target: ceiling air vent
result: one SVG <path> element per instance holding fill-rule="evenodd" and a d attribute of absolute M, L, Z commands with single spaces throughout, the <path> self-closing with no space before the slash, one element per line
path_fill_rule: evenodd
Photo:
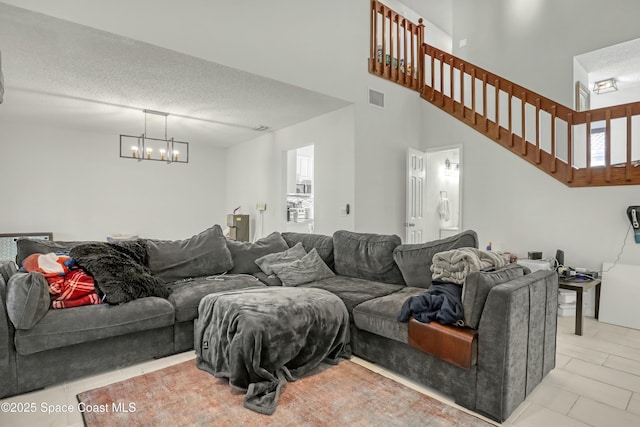
<path fill-rule="evenodd" d="M 371 89 L 369 89 L 369 104 L 372 105 L 379 107 L 384 108 L 384 93 Z"/>

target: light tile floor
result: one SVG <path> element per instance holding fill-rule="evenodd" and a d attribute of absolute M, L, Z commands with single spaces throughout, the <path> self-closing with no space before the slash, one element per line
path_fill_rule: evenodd
<path fill-rule="evenodd" d="M 602 323 L 586 317 L 583 336 L 574 335 L 574 317 L 566 317 L 558 319 L 558 349 L 556 367 L 502 425 L 511 427 L 540 426 L 550 427 L 575 426 L 640 426 L 640 330 L 630 329 Z M 83 426 L 82 418 L 77 409 L 76 394 L 194 358 L 194 352 L 187 352 L 158 360 L 154 360 L 107 373 L 101 374 L 0 401 L 0 405 L 6 403 L 18 405 L 35 404 L 35 413 L 16 414 L 0 411 L 0 426 Z M 353 358 L 355 362 L 389 377 L 419 391 L 452 404 L 445 396 L 361 359 Z"/>

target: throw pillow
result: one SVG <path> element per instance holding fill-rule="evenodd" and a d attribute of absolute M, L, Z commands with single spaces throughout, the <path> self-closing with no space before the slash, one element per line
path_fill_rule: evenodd
<path fill-rule="evenodd" d="M 214 275 L 223 273 L 233 268 L 233 262 L 222 229 L 218 224 L 188 239 L 175 241 L 147 240 L 149 267 L 152 274 L 168 282 L 189 278 Z"/>
<path fill-rule="evenodd" d="M 307 233 L 287 232 L 283 232 L 282 236 L 287 243 L 289 247 L 293 247 L 296 243 L 301 243 L 308 254 L 313 248 L 317 249 L 318 253 L 326 264 L 332 269 L 334 269 L 334 254 L 333 237 L 327 235 Z"/>
<path fill-rule="evenodd" d="M 139 298 L 153 296 L 167 298 L 171 292 L 160 278 L 152 276 L 144 263 L 147 258 L 147 245 L 143 240 L 112 243 L 99 242 L 80 245 L 71 249 L 70 256 L 75 259 L 76 263 L 94 278 L 95 287 L 102 300 L 110 304 L 120 304 Z"/>
<path fill-rule="evenodd" d="M 296 286 L 315 281 L 324 279 L 335 276 L 333 272 L 324 262 L 318 253 L 316 249 L 313 249 L 301 259 L 288 264 L 277 264 L 272 267 L 274 271 L 283 284 L 283 286 Z"/>
<path fill-rule="evenodd" d="M 20 238 L 16 241 L 17 248 L 16 261 L 17 265 L 21 267 L 25 258 L 34 253 L 42 253 L 40 254 L 50 253 L 67 254 L 72 248 L 81 244 L 92 243 L 88 241 L 51 241 L 42 239 Z"/>
<path fill-rule="evenodd" d="M 286 242 L 278 232 L 273 232 L 267 236 L 254 242 L 240 242 L 231 240 L 227 240 L 227 246 L 231 254 L 233 261 L 233 268 L 228 272 L 231 274 L 253 274 L 261 271 L 255 261 L 259 258 L 268 254 L 286 251 L 289 247 Z"/>
<path fill-rule="evenodd" d="M 17 273 L 18 269 L 16 265 L 13 261 L 0 261 L 0 274 L 3 278 L 5 283 L 6 284 L 12 276 L 16 273 Z"/>
<path fill-rule="evenodd" d="M 35 272 L 29 273 L 15 273 L 9 280 L 7 287 L 7 313 L 11 321 L 16 329 L 30 329 L 37 324 L 48 311 L 51 303 L 48 286 L 46 279 L 42 274 Z"/>
<path fill-rule="evenodd" d="M 301 242 L 282 252 L 268 254 L 255 260 L 255 262 L 266 275 L 270 275 L 274 274 L 272 267 L 277 264 L 286 264 L 291 263 L 304 257 L 307 253 Z"/>
<path fill-rule="evenodd" d="M 463 247 L 478 248 L 478 239 L 475 231 L 468 230 L 451 237 L 420 244 L 405 244 L 397 246 L 394 250 L 393 254 L 393 258 L 399 268 L 407 286 L 414 287 L 428 288 L 431 286 L 432 274 L 430 269 L 433 257 L 437 253 Z"/>
<path fill-rule="evenodd" d="M 401 272 L 393 259 L 393 251 L 402 242 L 398 235 L 385 235 L 358 233 L 341 230 L 333 234 L 335 270 L 337 274 L 352 277 L 392 284 L 405 285 Z"/>
<path fill-rule="evenodd" d="M 488 272 L 470 272 L 463 285 L 462 296 L 465 326 L 475 329 L 477 329 L 484 306 L 489 293 L 494 286 L 513 280 L 524 275 L 524 270 L 522 266 L 515 264 L 511 264 L 506 267 L 499 270 Z"/>

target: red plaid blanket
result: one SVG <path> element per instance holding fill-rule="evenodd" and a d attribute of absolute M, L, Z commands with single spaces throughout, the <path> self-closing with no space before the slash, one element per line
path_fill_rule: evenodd
<path fill-rule="evenodd" d="M 56 309 L 74 307 L 83 305 L 100 304 L 101 302 L 99 297 L 95 290 L 93 278 L 80 269 L 71 270 L 71 271 L 64 276 L 49 277 L 47 280 L 49 284 L 49 289 L 52 299 L 52 308 Z"/>
<path fill-rule="evenodd" d="M 73 261 L 67 256 L 50 254 L 33 254 L 26 258 L 23 264 L 23 268 L 29 272 L 34 271 L 42 273 L 47 280 L 52 301 L 51 308 L 56 309 L 74 307 L 85 305 L 98 304 L 102 303 L 95 289 L 93 278 L 80 269 L 73 268 Z"/>

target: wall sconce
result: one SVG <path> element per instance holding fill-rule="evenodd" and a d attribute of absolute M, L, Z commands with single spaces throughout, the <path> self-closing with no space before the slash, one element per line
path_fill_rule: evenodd
<path fill-rule="evenodd" d="M 135 159 L 139 161 L 147 160 L 162 161 L 169 163 L 189 163 L 189 143 L 167 138 L 167 117 L 170 113 L 143 109 L 145 116 L 144 132 L 141 136 L 124 135 L 120 134 L 120 157 Z M 164 139 L 160 138 L 147 137 L 147 114 L 164 116 Z"/>
<path fill-rule="evenodd" d="M 599 94 L 606 93 L 618 90 L 615 78 L 610 78 L 608 79 L 599 81 L 594 84 L 593 91 L 594 93 Z"/>
<path fill-rule="evenodd" d="M 445 161 L 445 165 L 444 172 L 445 176 L 450 176 L 456 173 L 459 173 L 459 163 L 452 162 L 447 158 Z"/>

